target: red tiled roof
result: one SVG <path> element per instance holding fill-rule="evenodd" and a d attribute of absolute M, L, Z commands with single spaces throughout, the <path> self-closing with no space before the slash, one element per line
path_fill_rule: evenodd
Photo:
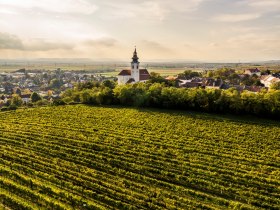
<path fill-rule="evenodd" d="M 140 69 L 139 72 L 140 75 L 139 76 L 140 81 L 143 80 L 148 80 L 150 77 L 150 75 L 147 69 Z"/>
<path fill-rule="evenodd" d="M 179 78 L 174 76 L 173 76 L 169 76 L 164 79 L 169 80 L 175 80 Z"/>
<path fill-rule="evenodd" d="M 147 69 L 140 69 L 139 72 L 139 77 L 140 81 L 143 80 L 148 80 L 150 77 L 150 75 Z M 131 70 L 123 70 L 117 75 L 122 76 L 131 76 Z"/>
<path fill-rule="evenodd" d="M 127 76 L 131 75 L 131 70 L 123 70 L 117 75 L 126 76 Z"/>
<path fill-rule="evenodd" d="M 257 68 L 255 69 L 247 69 L 247 71 L 250 71 L 252 73 L 259 72 L 261 71 Z"/>
<path fill-rule="evenodd" d="M 259 86 L 246 86 L 245 85 L 244 90 L 247 90 L 253 92 L 261 92 L 259 91 L 263 88 Z"/>
<path fill-rule="evenodd" d="M 270 81 L 272 82 L 276 82 L 275 83 L 280 81 L 280 79 L 278 78 L 274 78 Z"/>
<path fill-rule="evenodd" d="M 186 87 L 190 88 L 194 87 L 198 87 L 202 85 L 201 82 L 186 82 L 186 83 L 182 85 L 182 87 Z"/>
<path fill-rule="evenodd" d="M 20 96 L 22 97 L 20 98 L 30 98 L 31 96 L 31 94 L 25 94 Z"/>

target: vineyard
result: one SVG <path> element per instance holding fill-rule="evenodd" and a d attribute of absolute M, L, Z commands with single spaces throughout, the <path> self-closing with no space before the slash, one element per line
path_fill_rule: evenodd
<path fill-rule="evenodd" d="M 280 124 L 275 121 L 257 121 L 241 119 L 232 119 L 215 115 L 158 110 L 98 107 L 78 105 L 70 106 L 33 108 L 1 113 L 0 114 L 0 209 L 162 209 L 280 209 Z"/>

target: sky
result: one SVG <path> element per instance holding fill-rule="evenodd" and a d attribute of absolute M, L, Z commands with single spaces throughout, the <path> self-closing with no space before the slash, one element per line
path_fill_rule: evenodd
<path fill-rule="evenodd" d="M 171 61 L 175 60 L 221 62 L 239 62 L 273 60 L 280 60 L 280 0 L 136 0 L 0 0 L 0 59 L 62 58 L 87 58 L 95 60 L 104 60 L 108 59 L 124 61 L 130 61 L 135 46 L 137 46 L 140 62 L 159 60 Z"/>

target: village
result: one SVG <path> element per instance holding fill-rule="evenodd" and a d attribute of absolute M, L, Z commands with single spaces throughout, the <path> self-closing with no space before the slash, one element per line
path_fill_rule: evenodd
<path fill-rule="evenodd" d="M 240 92 L 244 91 L 257 92 L 264 90 L 268 90 L 273 84 L 280 83 L 280 73 L 269 69 L 260 71 L 258 68 L 251 68 L 238 71 L 232 68 L 223 68 L 212 71 L 212 70 L 197 71 L 187 70 L 177 75 L 171 75 L 163 78 L 159 73 L 150 72 L 145 68 L 140 69 L 140 64 L 136 49 L 134 50 L 130 68 L 121 70 L 117 77 L 106 77 L 94 72 L 78 71 L 65 71 L 59 68 L 52 71 L 46 71 L 19 69 L 13 72 L 5 73 L 0 73 L 0 107 L 13 105 L 17 106 L 24 105 L 32 105 L 36 103 L 40 105 L 45 105 L 51 103 L 56 100 L 61 98 L 61 94 L 68 89 L 73 89 L 76 84 L 82 84 L 88 82 L 103 82 L 106 80 L 110 80 L 120 85 L 137 83 L 138 82 L 165 83 L 169 86 L 173 86 L 179 88 L 204 88 L 225 89 L 234 88 Z"/>
<path fill-rule="evenodd" d="M 125 69 L 121 71 L 118 75 L 118 85 L 139 82 L 145 82 L 149 81 L 156 82 L 168 82 L 173 86 L 180 88 L 209 88 L 224 89 L 235 88 L 240 92 L 245 90 L 253 92 L 259 92 L 263 89 L 269 89 L 272 84 L 280 82 L 280 72 L 276 71 L 272 71 L 268 69 L 262 71 L 257 68 L 252 68 L 241 70 L 236 70 L 232 68 L 223 68 L 215 70 L 211 70 L 195 71 L 187 70 L 175 76 L 171 75 L 164 78 L 157 74 L 153 72 L 149 73 L 148 69 L 140 67 L 139 58 L 135 47 L 132 59 L 131 65 L 131 69 Z"/>
<path fill-rule="evenodd" d="M 191 72 L 185 72 L 185 74 L 181 74 L 175 77 L 170 76 L 165 79 L 167 80 L 172 81 L 178 81 L 178 87 L 192 88 L 197 87 L 208 88 L 225 89 L 234 88 L 241 92 L 245 90 L 253 92 L 259 92 L 262 90 L 268 90 L 271 86 L 273 84 L 280 82 L 280 73 L 273 73 L 269 70 L 261 71 L 257 68 L 244 70 L 242 73 L 235 71 L 237 70 L 224 68 L 224 69 L 219 70 L 212 72 L 206 71 L 204 75 L 207 75 L 203 78 L 203 74 L 196 74 L 193 78 Z"/>
<path fill-rule="evenodd" d="M 39 98 L 43 100 L 47 103 L 60 98 L 60 94 L 65 90 L 73 88 L 75 84 L 80 83 L 91 81 L 96 81 L 100 82 L 104 80 L 105 77 L 97 73 L 78 71 L 64 71 L 59 68 L 52 71 L 51 70 L 45 71 L 20 69 L 16 71 L 7 73 L 5 72 L 0 73 L 0 106 L 9 105 L 9 100 L 16 96 L 21 99 L 23 104 L 27 104 L 32 102 L 31 97 L 32 93 L 38 94 Z M 108 79 L 113 79 L 111 78 L 105 78 Z"/>

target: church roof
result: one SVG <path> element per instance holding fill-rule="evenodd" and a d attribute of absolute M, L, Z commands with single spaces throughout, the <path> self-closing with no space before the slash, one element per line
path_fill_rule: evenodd
<path fill-rule="evenodd" d="M 117 75 L 122 76 L 130 76 L 131 74 L 131 70 L 123 70 Z"/>
<path fill-rule="evenodd" d="M 148 80 L 150 77 L 150 75 L 147 69 L 140 69 L 139 72 L 140 76 L 139 74 L 140 78 L 139 77 L 140 81 L 143 80 Z"/>
<path fill-rule="evenodd" d="M 139 72 L 139 79 L 142 80 L 148 80 L 150 77 L 150 75 L 147 69 L 140 69 Z M 131 76 L 131 70 L 123 70 L 117 75 L 122 76 Z"/>

